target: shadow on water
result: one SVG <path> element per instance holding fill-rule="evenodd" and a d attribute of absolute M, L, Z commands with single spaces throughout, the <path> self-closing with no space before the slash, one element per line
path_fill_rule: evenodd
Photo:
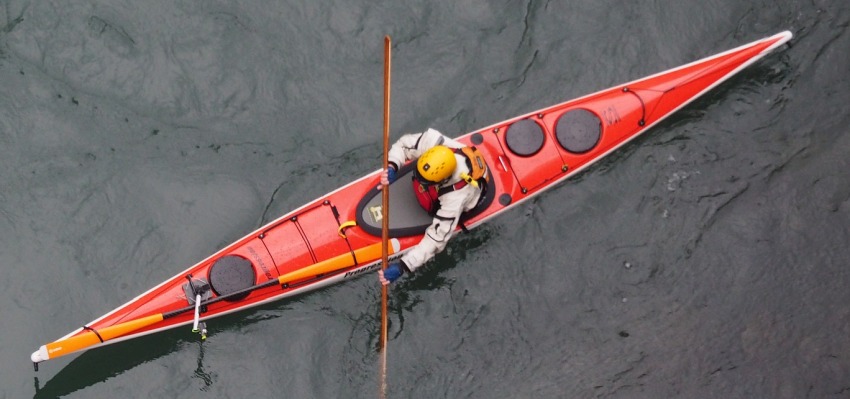
<path fill-rule="evenodd" d="M 394 331 L 393 337 L 398 337 L 403 331 L 406 311 L 412 312 L 417 305 L 423 302 L 419 293 L 425 291 L 435 291 L 445 288 L 450 289 L 454 283 L 452 279 L 445 277 L 445 272 L 454 268 L 463 261 L 478 248 L 483 247 L 496 235 L 495 229 L 489 226 L 481 226 L 467 233 L 461 233 L 452 240 L 445 251 L 436 255 L 434 259 L 406 279 L 399 282 L 392 288 L 389 312 L 397 317 L 399 325 Z M 377 348 L 377 330 L 374 338 Z"/>
<path fill-rule="evenodd" d="M 198 352 L 188 352 L 188 356 L 197 356 L 197 368 L 194 374 L 208 387 L 214 383 L 213 375 L 205 371 L 203 364 L 204 348 L 197 334 L 191 332 L 185 327 L 145 336 L 84 352 L 64 367 L 41 387 L 37 374 L 34 378 L 35 393 L 34 398 L 54 398 L 63 396 L 96 384 L 101 383 L 141 365 L 158 359 L 175 352 L 188 343 L 197 343 Z M 291 307 L 287 305 L 304 297 L 299 296 L 291 299 L 264 305 L 253 309 L 208 320 L 210 339 L 214 339 L 216 332 L 237 330 L 256 323 L 279 317 L 275 312 L 281 312 Z M 47 370 L 47 364 L 41 367 Z"/>
<path fill-rule="evenodd" d="M 433 261 L 428 263 L 407 280 L 403 281 L 400 289 L 394 291 L 401 295 L 410 291 L 431 291 L 451 286 L 453 281 L 443 276 L 446 271 L 452 269 L 467 258 L 467 256 L 478 248 L 484 246 L 494 235 L 494 229 L 483 226 L 466 233 L 462 233 L 455 237 L 448 245 L 446 250 L 436 255 Z"/>
<path fill-rule="evenodd" d="M 140 365 L 157 359 L 175 351 L 182 342 L 191 339 L 188 332 L 172 330 L 115 344 L 102 348 L 85 352 L 80 355 L 69 363 L 52 378 L 40 387 L 38 376 L 35 376 L 35 393 L 34 398 L 57 398 L 108 380 Z"/>
<path fill-rule="evenodd" d="M 392 285 L 389 294 L 388 310 L 389 314 L 388 326 L 390 339 L 398 338 L 403 331 L 406 312 L 413 312 L 415 307 L 425 301 L 421 296 L 425 293 L 437 291 L 444 289 L 451 289 L 455 281 L 445 276 L 446 272 L 460 264 L 479 247 L 484 247 L 498 232 L 491 226 L 482 226 L 476 228 L 468 233 L 462 233 L 455 237 L 448 245 L 446 250 L 439 254 L 412 275 L 407 275 Z M 374 288 L 375 301 L 364 304 L 364 311 L 357 318 L 353 319 L 352 336 L 348 339 L 361 338 L 366 342 L 365 346 L 372 348 L 374 354 L 381 352 L 380 341 L 381 311 L 379 306 L 380 286 L 376 284 Z M 360 356 L 371 356 L 361 352 Z M 367 278 L 377 279 L 373 276 Z"/>
<path fill-rule="evenodd" d="M 188 356 L 197 356 L 197 367 L 194 375 L 202 381 L 207 388 L 214 383 L 214 376 L 205 371 L 203 363 L 204 355 L 204 347 L 197 334 L 190 332 L 187 326 L 145 336 L 84 352 L 65 366 L 42 386 L 37 374 L 34 378 L 35 398 L 54 398 L 64 396 L 93 385 L 101 383 L 135 368 L 140 365 L 153 361 L 173 353 L 188 343 L 196 343 L 199 348 L 197 352 L 188 352 Z M 317 294 L 334 287 L 330 286 L 323 289 L 227 315 L 208 320 L 209 339 L 213 339 L 217 332 L 238 330 L 260 322 L 281 317 L 285 311 L 292 308 L 292 304 L 302 301 L 306 297 Z M 45 364 L 41 367 L 46 370 L 49 366 Z"/>
<path fill-rule="evenodd" d="M 38 376 L 34 376 L 35 398 L 54 398 L 64 396 L 110 379 L 143 364 L 153 361 L 175 352 L 187 343 L 198 342 L 199 349 L 194 355 L 198 357 L 195 375 L 202 380 L 207 387 L 214 383 L 214 377 L 206 372 L 203 365 L 204 349 L 197 335 L 183 327 L 84 352 L 64 367 L 54 376 L 41 386 Z M 455 238 L 447 250 L 438 255 L 436 259 L 409 279 L 400 283 L 400 289 L 393 290 L 394 295 L 391 312 L 397 315 L 401 324 L 396 332 L 402 331 L 405 310 L 410 311 L 421 301 L 416 291 L 432 291 L 451 287 L 453 280 L 444 277 L 444 273 L 463 261 L 474 250 L 485 245 L 495 234 L 493 229 L 484 226 Z M 210 320 L 210 340 L 218 332 L 226 330 L 237 330 L 256 323 L 280 317 L 294 303 L 334 287 L 330 286 L 320 290 Z M 370 334 L 377 342 L 378 324 L 374 324 L 374 330 Z M 41 367 L 47 370 L 48 364 Z"/>

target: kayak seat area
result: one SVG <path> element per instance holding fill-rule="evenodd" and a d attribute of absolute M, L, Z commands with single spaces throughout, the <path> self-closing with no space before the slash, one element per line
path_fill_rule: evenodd
<path fill-rule="evenodd" d="M 425 231 L 434 219 L 420 205 L 410 184 L 415 166 L 415 160 L 401 167 L 397 173 L 398 177 L 390 186 L 390 216 L 389 237 L 404 237 L 424 234 Z M 380 237 L 382 233 L 382 222 L 380 218 L 382 202 L 381 192 L 374 187 L 362 198 L 357 207 L 356 215 L 357 225 L 369 234 Z M 481 198 L 476 206 L 462 215 L 461 223 L 487 209 L 495 197 L 495 183 L 492 178 L 482 193 Z"/>
<path fill-rule="evenodd" d="M 213 291 L 219 296 L 227 295 L 255 285 L 256 273 L 253 266 L 250 261 L 239 256 L 229 255 L 216 260 L 209 271 L 209 283 Z M 239 295 L 227 300 L 229 301 L 235 301 L 243 299 L 248 296 L 248 292 L 243 295 Z"/>

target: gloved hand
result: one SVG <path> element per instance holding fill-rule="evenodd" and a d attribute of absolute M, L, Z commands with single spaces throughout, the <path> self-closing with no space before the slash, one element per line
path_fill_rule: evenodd
<path fill-rule="evenodd" d="M 393 166 L 389 166 L 386 171 L 381 172 L 380 183 L 377 188 L 380 190 L 385 186 L 387 186 L 396 180 L 396 171 Z"/>
<path fill-rule="evenodd" d="M 404 274 L 404 268 L 400 262 L 393 262 L 384 270 L 379 270 L 379 279 L 383 285 L 387 285 L 397 280 L 400 276 Z"/>
<path fill-rule="evenodd" d="M 387 169 L 387 173 L 388 183 L 393 183 L 396 179 L 397 178 L 396 174 L 396 170 L 393 166 L 389 166 Z"/>

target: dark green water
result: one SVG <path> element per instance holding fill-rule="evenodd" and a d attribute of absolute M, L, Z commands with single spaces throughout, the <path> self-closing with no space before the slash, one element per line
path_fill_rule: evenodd
<path fill-rule="evenodd" d="M 380 360 L 374 350 L 379 328 L 380 289 L 374 275 L 212 322 L 207 343 L 181 329 L 48 362 L 35 374 L 29 361 L 30 352 L 122 303 L 272 219 L 379 167 L 381 149 L 383 34 L 394 38 L 392 135 L 434 127 L 454 136 L 527 112 L 666 69 L 785 30 L 795 33 L 791 44 L 754 65 L 582 175 L 469 234 L 458 237 L 423 273 L 392 287 L 388 382 L 390 398 L 850 398 L 850 132 L 850 5 L 842 1 L 611 1 L 391 2 L 61 1 L 6 0 L 0 4 L 0 379 L 0 398 L 58 397 L 377 398 Z"/>

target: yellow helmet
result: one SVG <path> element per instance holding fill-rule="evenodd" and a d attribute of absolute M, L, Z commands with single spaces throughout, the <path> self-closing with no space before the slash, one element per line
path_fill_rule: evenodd
<path fill-rule="evenodd" d="M 450 178 L 455 170 L 457 163 L 453 150 L 443 145 L 437 145 L 424 152 L 417 161 L 417 174 L 419 178 L 433 184 L 439 183 Z"/>

